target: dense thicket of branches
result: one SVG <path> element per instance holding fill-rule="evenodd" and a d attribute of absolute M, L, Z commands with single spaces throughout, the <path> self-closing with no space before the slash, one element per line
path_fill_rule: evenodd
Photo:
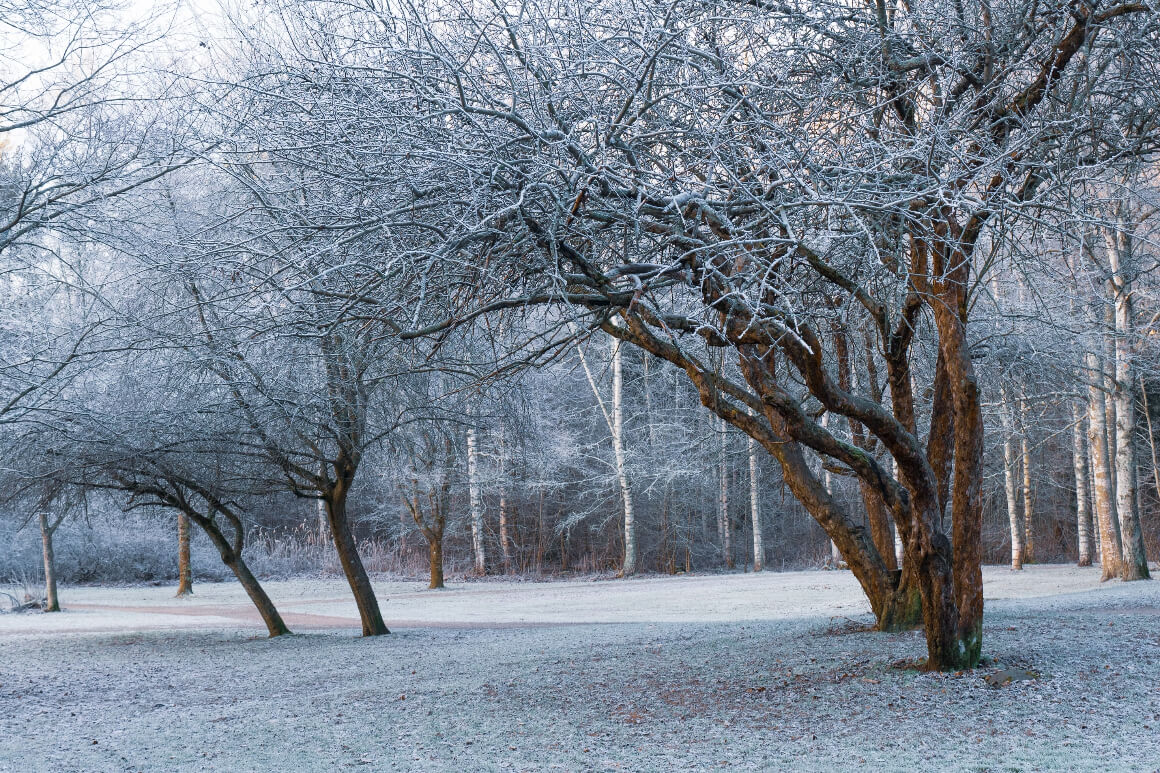
<path fill-rule="evenodd" d="M 65 43 L 60 64 L 0 81 L 5 131 L 25 131 L 4 157 L 0 250 L 10 291 L 0 404 L 17 484 L 122 491 L 138 503 L 182 512 L 211 533 L 228 520 L 221 554 L 234 569 L 261 497 L 283 492 L 317 503 L 369 635 L 386 632 L 357 543 L 371 531 L 403 545 L 421 533 L 435 587 L 448 549 L 468 542 L 475 571 L 574 565 L 670 571 L 826 554 L 830 542 L 863 587 L 881 630 L 923 626 L 933 668 L 973 667 L 981 655 L 983 559 L 1099 558 L 1105 578 L 1145 579 L 1155 499 L 1137 481 L 1156 477 L 1149 397 L 1154 271 L 1157 13 L 1151 2 L 802 2 L 529 0 L 517 4 L 283 1 L 215 21 L 188 54 L 198 72 L 159 77 L 141 65 L 153 25 L 108 38 L 103 17 L 67 3 L 23 10 L 15 33 L 93 41 L 97 65 Z M 46 309 L 68 334 L 39 339 L 25 322 L 27 308 Z M 132 97 L 150 87 L 166 96 L 145 106 Z"/>

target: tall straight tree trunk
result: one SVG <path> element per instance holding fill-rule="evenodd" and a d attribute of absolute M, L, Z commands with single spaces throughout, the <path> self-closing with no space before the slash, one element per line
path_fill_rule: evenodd
<path fill-rule="evenodd" d="M 1119 218 L 1121 226 L 1115 233 L 1105 230 L 1113 276 L 1115 329 L 1115 378 L 1114 383 L 1116 452 L 1115 456 L 1117 511 L 1122 541 L 1121 579 L 1125 581 L 1150 579 L 1137 500 L 1137 469 L 1135 449 L 1137 372 L 1134 366 L 1133 342 L 1135 334 L 1133 312 L 1133 287 L 1126 269 L 1131 256 L 1131 241 L 1122 212 Z"/>
<path fill-rule="evenodd" d="M 731 538 L 731 532 L 729 520 L 729 472 L 726 450 L 726 422 L 721 419 L 719 431 L 718 464 L 719 478 L 718 503 L 718 533 L 725 565 L 728 569 L 732 569 L 734 565 L 732 553 Z"/>
<path fill-rule="evenodd" d="M 510 543 L 511 539 L 509 532 L 509 527 L 510 507 L 506 492 L 500 494 L 499 505 L 499 536 L 501 543 L 503 572 L 506 574 L 512 574 L 512 560 Z"/>
<path fill-rule="evenodd" d="M 1084 567 L 1092 565 L 1093 551 L 1091 535 L 1092 520 L 1088 487 L 1087 452 L 1086 448 L 1084 426 L 1085 418 L 1076 401 L 1071 405 L 1072 413 L 1073 465 L 1076 491 L 1077 517 L 1078 566 Z"/>
<path fill-rule="evenodd" d="M 1151 454 L 1152 470 L 1153 481 L 1157 494 L 1158 499 L 1160 499 L 1160 464 L 1158 464 L 1156 445 L 1155 440 L 1150 413 L 1146 384 L 1141 383 L 1141 391 Z"/>
<path fill-rule="evenodd" d="M 753 568 L 755 572 L 764 571 L 764 557 L 763 534 L 759 504 L 758 469 L 757 444 L 753 438 L 749 436 L 748 441 L 750 512 L 752 528 Z"/>
<path fill-rule="evenodd" d="M 483 576 L 486 572 L 486 558 L 484 540 L 483 506 L 482 495 L 478 471 L 478 451 L 476 433 L 474 428 L 468 428 L 466 435 L 468 478 L 470 518 L 474 564 L 474 571 L 476 575 Z"/>
<path fill-rule="evenodd" d="M 622 565 L 622 575 L 629 576 L 637 572 L 637 546 L 634 509 L 631 488 L 628 476 L 624 439 L 623 382 L 623 365 L 622 350 L 618 339 L 610 336 L 612 368 L 612 403 L 611 430 L 618 481 L 623 506 L 624 550 Z"/>
<path fill-rule="evenodd" d="M 1018 474 L 1019 456 L 1016 450 L 1015 429 L 1013 418 L 1014 409 L 1006 387 L 1001 389 L 1001 415 L 1003 430 L 1004 484 L 1011 542 L 1010 559 L 1012 570 L 1022 570 L 1024 557 L 1018 498 Z"/>
<path fill-rule="evenodd" d="M 1021 428 L 1020 447 L 1022 460 L 1023 482 L 1023 522 L 1024 535 L 1023 554 L 1025 563 L 1034 563 L 1035 559 L 1034 547 L 1033 506 L 1033 500 L 1029 430 L 1030 423 L 1029 419 L 1026 399 L 1020 399 Z"/>
<path fill-rule="evenodd" d="M 1096 354 L 1090 352 L 1084 356 L 1088 372 L 1094 383 L 1089 388 L 1089 442 L 1092 458 L 1092 480 L 1097 518 L 1099 524 L 1101 575 L 1102 582 L 1119 575 L 1122 551 L 1112 482 L 1113 474 L 1109 457 L 1106 406 L 1103 390 L 1096 385 L 1103 382 L 1102 367 Z"/>
<path fill-rule="evenodd" d="M 1118 503 L 1117 481 L 1115 473 L 1115 462 L 1118 453 L 1117 434 L 1117 409 L 1115 376 L 1116 360 L 1116 351 L 1115 332 L 1116 328 L 1115 307 L 1115 288 L 1110 280 L 1107 285 L 1108 291 L 1108 301 L 1105 305 L 1105 333 L 1103 337 L 1104 351 L 1102 360 L 1105 410 L 1105 427 L 1107 435 L 1107 450 L 1110 469 L 1110 493 L 1113 503 Z"/>
<path fill-rule="evenodd" d="M 177 597 L 193 594 L 190 547 L 190 526 L 188 517 L 183 513 L 178 512 L 178 587 L 176 593 Z"/>
<path fill-rule="evenodd" d="M 53 541 L 54 534 L 61 521 L 60 517 L 54 523 L 50 523 L 47 512 L 43 508 L 38 512 L 39 524 L 42 540 L 42 556 L 45 580 L 46 600 L 43 612 L 60 612 L 55 564 L 55 557 Z"/>
<path fill-rule="evenodd" d="M 499 440 L 500 491 L 499 508 L 499 535 L 501 546 L 503 574 L 512 574 L 512 565 L 509 502 L 507 495 L 508 486 L 506 456 L 506 429 L 501 425 Z"/>
<path fill-rule="evenodd" d="M 610 336 L 613 379 L 613 405 L 610 411 L 601 394 L 581 346 L 577 344 L 577 351 L 588 382 L 607 425 L 612 439 L 618 487 L 621 494 L 623 517 L 624 553 L 621 572 L 622 576 L 635 575 L 637 554 L 635 519 L 630 481 L 628 476 L 623 431 L 623 361 L 618 339 Z"/>

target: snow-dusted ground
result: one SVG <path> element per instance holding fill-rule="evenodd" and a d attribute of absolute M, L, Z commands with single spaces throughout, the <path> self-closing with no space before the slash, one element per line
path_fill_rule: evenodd
<path fill-rule="evenodd" d="M 432 593 L 417 583 L 376 583 L 392 636 L 358 639 L 354 607 L 341 581 L 269 582 L 270 594 L 300 635 L 266 640 L 238 585 L 199 585 L 193 599 L 171 599 L 172 588 L 65 588 L 63 614 L 0 615 L 0 771 L 299 771 L 358 767 L 370 770 L 699 770 L 712 767 L 759 770 L 1160 770 L 1160 583 L 1098 584 L 1098 570 L 1034 565 L 1018 575 L 1002 568 L 987 568 L 986 667 L 963 675 L 923 674 L 894 665 L 925 653 L 921 635 L 856 632 L 851 620 L 868 621 L 867 606 L 847 571 L 539 583 L 476 582 Z M 993 689 L 982 678 L 1003 667 L 1036 671 L 1040 678 Z"/>

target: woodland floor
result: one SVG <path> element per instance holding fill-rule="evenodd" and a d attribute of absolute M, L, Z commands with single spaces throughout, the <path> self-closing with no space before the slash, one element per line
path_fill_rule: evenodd
<path fill-rule="evenodd" d="M 867 606 L 848 572 L 765 573 L 539 583 L 489 581 L 460 584 L 432 593 L 413 581 L 376 583 L 392 636 L 358 639 L 354 606 L 338 580 L 268 582 L 271 595 L 299 635 L 266 640 L 236 584 L 201 584 L 192 599 L 172 599 L 172 588 L 64 588 L 62 614 L 0 614 L 0 771 L 88 771 L 513 770 L 900 770 L 923 771 L 1160 771 L 1160 582 L 1098 584 L 1098 569 L 1035 565 L 1018 574 L 997 566 L 986 568 L 985 667 L 960 675 L 922 674 L 906 666 L 925 652 L 921 635 L 865 633 Z M 992 688 L 984 677 L 1013 669 L 1037 677 Z"/>

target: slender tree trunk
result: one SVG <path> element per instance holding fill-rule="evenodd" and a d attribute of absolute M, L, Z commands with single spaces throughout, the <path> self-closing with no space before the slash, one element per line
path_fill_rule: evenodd
<path fill-rule="evenodd" d="M 478 452 L 475 429 L 469 428 L 466 435 L 469 491 L 469 502 L 475 575 L 483 576 L 486 572 L 486 560 L 484 540 L 483 505 L 482 496 L 478 473 Z"/>
<path fill-rule="evenodd" d="M 764 557 L 763 534 L 759 504 L 758 469 L 758 462 L 756 441 L 750 436 L 748 443 L 750 510 L 752 529 L 753 561 L 753 571 L 759 572 L 764 570 Z"/>
<path fill-rule="evenodd" d="M 42 540 L 42 553 L 46 593 L 46 601 L 43 612 L 56 612 L 60 611 L 55 565 L 55 559 L 53 541 L 55 531 L 60 522 L 59 520 L 54 524 L 49 523 L 48 515 L 43 509 L 38 512 L 39 524 Z"/>
<path fill-rule="evenodd" d="M 500 494 L 499 505 L 499 536 L 501 544 L 503 570 L 504 574 L 512 574 L 511 539 L 509 533 L 509 523 L 510 505 L 505 492 Z"/>
<path fill-rule="evenodd" d="M 223 556 L 223 560 L 237 578 L 261 616 L 271 638 L 290 633 L 290 632 L 273 603 L 259 582 L 254 576 L 240 555 L 235 555 L 228 559 Z"/>
<path fill-rule="evenodd" d="M 1001 414 L 1004 436 L 1003 443 L 1005 492 L 1011 543 L 1010 557 L 1012 570 L 1022 570 L 1024 553 L 1022 541 L 1022 531 L 1019 514 L 1018 495 L 1018 472 L 1019 456 L 1016 449 L 1015 433 L 1012 402 L 1005 387 L 1001 390 L 1002 405 Z"/>
<path fill-rule="evenodd" d="M 231 571 L 242 586 L 254 605 L 267 628 L 270 638 L 291 633 L 267 593 L 249 569 L 241 555 L 240 547 L 236 550 L 214 521 L 207 517 L 186 513 L 189 517 L 201 527 L 218 550 L 223 562 Z"/>
<path fill-rule="evenodd" d="M 1103 382 L 1102 369 L 1097 355 L 1088 352 L 1085 357 L 1088 372 L 1095 383 L 1089 387 L 1089 443 L 1093 460 L 1092 471 L 1096 511 L 1099 526 L 1101 573 L 1101 580 L 1105 581 L 1119 575 L 1122 551 L 1112 483 L 1112 471 L 1109 457 L 1106 406 L 1103 392 L 1096 384 Z"/>
<path fill-rule="evenodd" d="M 1093 557 L 1091 534 L 1092 521 L 1088 486 L 1087 453 L 1083 423 L 1085 418 L 1077 402 L 1072 402 L 1073 464 L 1076 490 L 1077 518 L 1078 566 L 1084 567 L 1092 565 Z"/>
<path fill-rule="evenodd" d="M 178 513 L 178 552 L 179 556 L 178 567 L 178 585 L 176 596 L 180 597 L 193 594 L 190 547 L 190 526 L 188 517 L 183 513 Z"/>
<path fill-rule="evenodd" d="M 624 438 L 623 379 L 622 353 L 619 340 L 610 336 L 612 367 L 612 395 L 611 430 L 618 481 L 623 506 L 624 552 L 622 564 L 622 576 L 629 576 L 637 572 L 637 545 L 633 499 L 627 469 Z"/>
<path fill-rule="evenodd" d="M 320 545 L 325 546 L 330 540 L 326 504 L 322 499 L 316 501 L 318 536 Z"/>
<path fill-rule="evenodd" d="M 718 534 L 725 566 L 731 570 L 734 565 L 731 546 L 731 531 L 729 521 L 729 503 L 728 499 L 729 481 L 729 472 L 726 451 L 726 423 L 721 419 L 719 431 L 718 466 L 719 475 L 718 498 Z"/>
<path fill-rule="evenodd" d="M 905 562 L 905 547 L 902 535 L 899 529 L 896 521 L 892 518 L 891 525 L 895 566 L 899 568 L 903 567 Z M 896 459 L 892 464 L 893 468 L 893 474 L 896 480 L 902 479 Z"/>
<path fill-rule="evenodd" d="M 363 636 L 376 636 L 390 633 L 384 621 L 368 574 L 358 552 L 356 542 L 348 518 L 346 507 L 348 490 L 346 482 L 339 480 L 331 488 L 325 501 L 329 526 L 340 564 L 351 588 L 360 616 Z"/>
<path fill-rule="evenodd" d="M 1141 391 L 1151 454 L 1153 483 L 1156 489 L 1158 500 L 1160 500 L 1160 467 L 1157 460 L 1157 453 L 1154 433 L 1150 416 L 1150 410 L 1148 401 L 1146 384 L 1141 383 Z"/>
<path fill-rule="evenodd" d="M 510 505 L 507 495 L 508 487 L 506 449 L 506 429 L 501 425 L 499 440 L 500 491 L 499 508 L 499 535 L 501 546 L 503 573 L 512 574 L 511 536 L 510 532 Z"/>
<path fill-rule="evenodd" d="M 1108 291 L 1108 302 L 1105 306 L 1105 332 L 1103 337 L 1104 349 L 1102 377 L 1104 388 L 1103 397 L 1105 405 L 1105 428 L 1107 436 L 1107 450 L 1109 469 L 1109 490 L 1113 504 L 1118 502 L 1117 482 L 1115 471 L 1115 461 L 1118 457 L 1117 440 L 1117 410 L 1115 377 L 1116 353 L 1115 331 L 1116 327 L 1115 308 L 1115 289 L 1110 280 L 1107 285 Z"/>
<path fill-rule="evenodd" d="M 1133 338 L 1135 334 L 1133 312 L 1133 287 L 1125 269 L 1131 253 L 1130 235 L 1122 225 L 1116 234 L 1107 233 L 1115 293 L 1115 376 L 1114 385 L 1116 453 L 1115 459 L 1117 507 L 1122 543 L 1121 580 L 1128 581 L 1150 579 L 1137 500 L 1137 466 L 1135 449 L 1137 372 L 1134 366 Z"/>
<path fill-rule="evenodd" d="M 1029 426 L 1027 405 L 1025 399 L 1020 399 L 1021 422 L 1020 453 L 1022 460 L 1023 482 L 1023 521 L 1024 536 L 1023 551 L 1024 563 L 1034 563 L 1033 494 L 1032 488 L 1031 457 L 1029 445 Z"/>

